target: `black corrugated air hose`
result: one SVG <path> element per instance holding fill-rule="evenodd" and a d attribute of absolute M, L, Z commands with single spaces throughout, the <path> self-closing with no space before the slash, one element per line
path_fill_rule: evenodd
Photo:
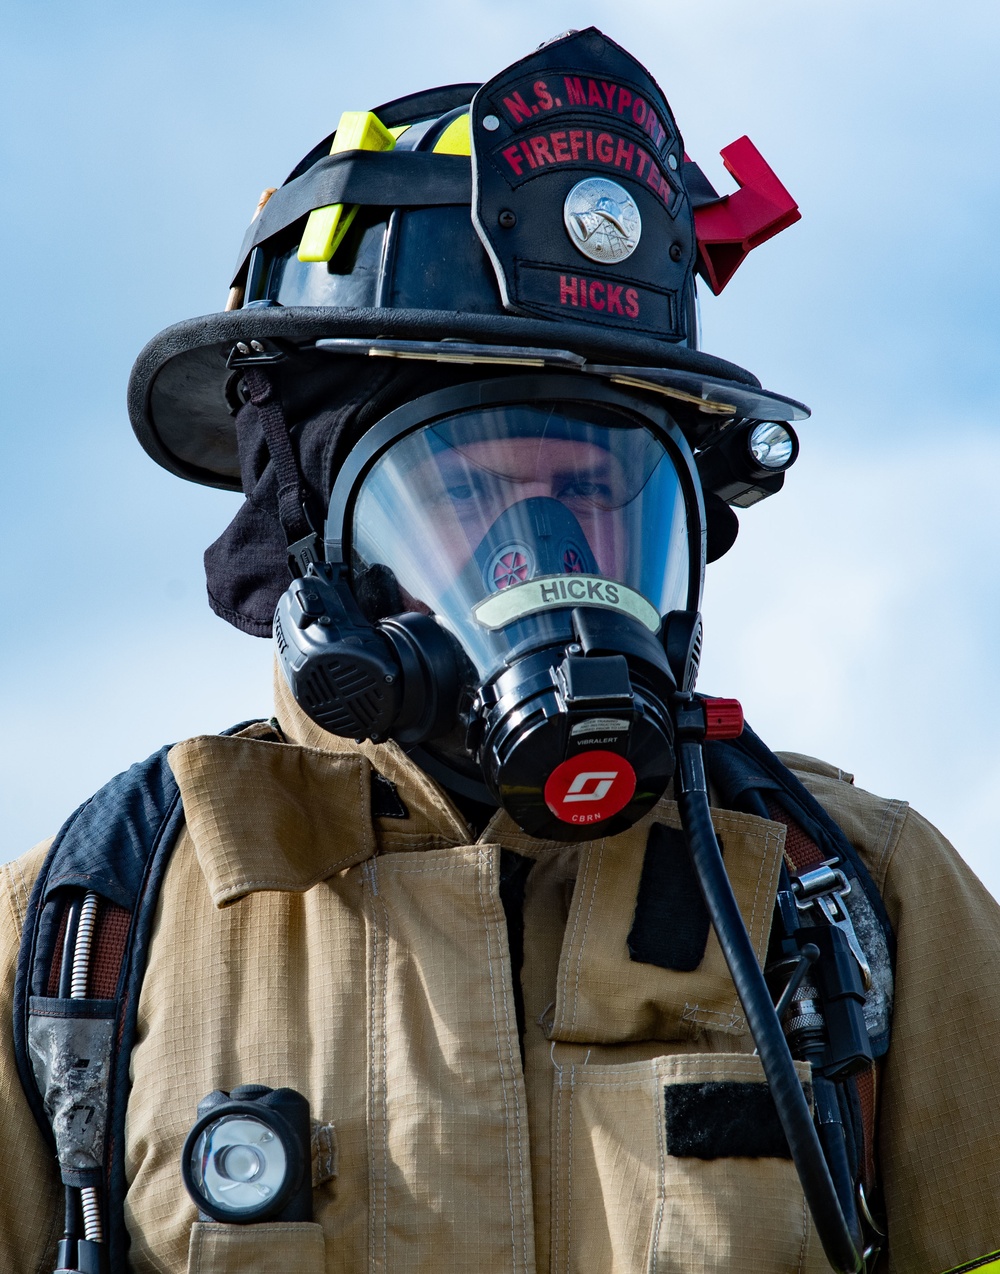
<path fill-rule="evenodd" d="M 700 740 L 686 739 L 678 729 L 678 802 L 684 833 L 709 914 L 737 990 L 802 1187 L 827 1259 L 838 1274 L 860 1274 L 863 1268 L 861 1233 L 851 1234 L 798 1075 L 728 877 L 712 823 Z"/>

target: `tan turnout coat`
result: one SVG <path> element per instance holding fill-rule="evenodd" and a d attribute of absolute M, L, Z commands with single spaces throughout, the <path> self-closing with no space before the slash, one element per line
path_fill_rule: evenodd
<path fill-rule="evenodd" d="M 818 1274 L 827 1268 L 789 1160 L 677 1157 L 664 1146 L 664 1093 L 673 1084 L 722 1079 L 761 1083 L 761 1072 L 714 935 L 699 968 L 688 974 L 630 961 L 626 947 L 649 822 L 678 823 L 675 804 L 666 799 L 634 830 L 575 847 L 532 840 L 499 814 L 477 841 L 440 789 L 394 747 L 346 746 L 307 722 L 279 686 L 278 718 L 289 743 L 256 726 L 239 736 L 190 738 L 169 753 L 188 820 L 167 870 L 141 1002 L 126 1143 L 131 1263 L 137 1274 L 259 1272 L 289 1274 L 723 1274 Z M 941 835 L 902 803 L 873 798 L 835 769 L 802 757 L 785 757 L 859 850 L 884 897 L 899 942 L 893 1041 L 878 1089 L 881 1179 L 890 1223 L 890 1274 L 935 1274 L 1000 1247 L 1000 911 Z M 238 1226 L 199 1224 L 178 1172 L 181 1146 L 202 1095 L 249 1081 L 292 1086 L 308 1096 L 314 1119 L 314 1224 Z M 22 1098 L 6 1025 L 0 1057 L 0 1271 L 50 1271 L 62 1213 L 55 1171 Z M 758 955 L 767 942 L 785 829 L 749 815 L 717 811 L 729 872 Z M 521 1060 L 498 872 L 501 845 L 537 860 L 526 887 L 523 985 L 526 1029 Z M 45 846 L 2 868 L 0 1022 L 10 1023 L 13 970 L 28 894 Z M 372 819 L 369 790 L 373 765 L 396 785 L 410 816 Z"/>

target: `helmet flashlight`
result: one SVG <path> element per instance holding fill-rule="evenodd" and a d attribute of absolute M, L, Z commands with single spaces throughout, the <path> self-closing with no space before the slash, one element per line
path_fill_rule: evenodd
<path fill-rule="evenodd" d="M 784 422 L 750 420 L 726 430 L 718 441 L 705 448 L 698 456 L 698 470 L 704 490 L 739 508 L 746 508 L 782 488 L 785 472 L 797 459 L 799 448 L 798 440 L 792 428 Z"/>
<path fill-rule="evenodd" d="M 755 425 L 748 437 L 748 444 L 751 455 L 758 465 L 770 471 L 779 472 L 789 467 L 796 457 L 798 446 L 797 440 L 793 432 L 782 422 L 763 421 Z"/>

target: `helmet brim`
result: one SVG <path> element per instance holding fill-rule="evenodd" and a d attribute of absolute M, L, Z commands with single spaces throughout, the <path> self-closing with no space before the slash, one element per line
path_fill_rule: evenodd
<path fill-rule="evenodd" d="M 423 354 L 397 347 L 397 356 L 428 357 L 433 346 L 449 357 L 448 345 L 455 341 L 547 351 L 567 351 L 579 357 L 578 369 L 627 384 L 647 386 L 694 406 L 702 399 L 716 414 L 728 404 L 734 416 L 795 421 L 809 416 L 808 408 L 792 399 L 762 390 L 756 377 L 731 362 L 684 346 L 571 321 L 553 322 L 510 315 L 379 308 L 358 309 L 264 306 L 212 314 L 187 320 L 164 329 L 145 346 L 132 369 L 128 390 L 128 408 L 133 430 L 146 452 L 169 472 L 198 484 L 238 491 L 241 487 L 235 416 L 242 344 L 249 352 L 251 341 L 264 346 L 259 358 L 301 359 L 304 376 L 333 359 L 352 359 L 359 379 L 379 364 L 368 357 L 365 341 L 425 343 Z M 487 375 L 504 371 L 499 350 L 497 364 Z"/>

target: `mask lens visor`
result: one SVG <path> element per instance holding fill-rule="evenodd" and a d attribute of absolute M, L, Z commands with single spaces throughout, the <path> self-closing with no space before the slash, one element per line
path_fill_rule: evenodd
<path fill-rule="evenodd" d="M 590 604 L 625 609 L 654 629 L 662 615 L 687 605 L 691 557 L 684 492 L 666 444 L 654 430 L 623 414 L 574 405 L 519 406 L 466 412 L 418 429 L 391 446 L 366 475 L 354 506 L 352 534 L 354 579 L 358 597 L 372 619 L 407 609 L 435 615 L 459 639 L 480 675 L 491 674 L 509 646 L 502 632 L 511 619 L 553 608 Z"/>

